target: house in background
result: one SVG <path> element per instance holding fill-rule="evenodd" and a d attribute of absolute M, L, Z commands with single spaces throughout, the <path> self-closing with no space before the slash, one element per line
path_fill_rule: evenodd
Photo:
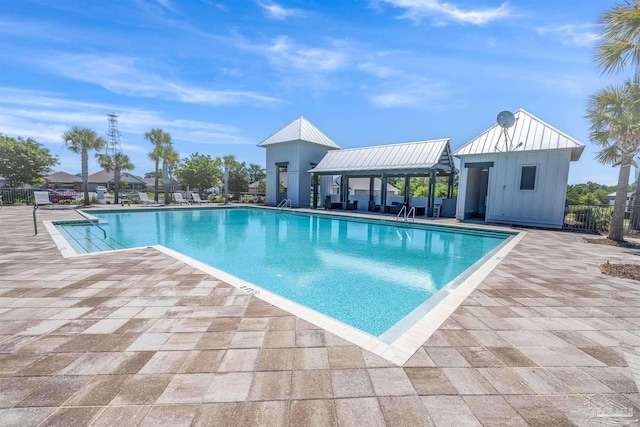
<path fill-rule="evenodd" d="M 312 185 L 311 175 L 307 172 L 316 166 L 329 151 L 342 149 L 338 145 L 304 117 L 300 117 L 257 145 L 266 149 L 266 204 L 271 205 L 277 205 L 285 199 L 291 200 L 292 207 L 310 207 L 310 189 Z M 323 181 L 321 188 L 324 193 L 330 190 L 332 180 L 330 176 L 322 177 Z M 281 184 L 286 175 L 286 186 Z M 322 193 L 320 197 L 323 201 L 326 194 Z"/>
<path fill-rule="evenodd" d="M 114 189 L 114 172 L 107 172 L 103 170 L 88 176 L 88 191 L 95 192 L 97 186 L 103 186 L 110 190 Z M 120 178 L 121 182 L 125 182 L 127 184 L 121 189 L 128 189 L 141 190 L 146 188 L 146 184 L 143 179 L 135 175 L 123 171 Z"/>
<path fill-rule="evenodd" d="M 570 161 L 578 161 L 584 149 L 583 144 L 521 108 L 515 114 L 515 125 L 506 129 L 497 124 L 453 153 L 460 161 L 460 172 L 456 218 L 461 221 L 475 218 L 487 222 L 554 228 L 562 228 L 565 208 L 566 192 Z"/>
<path fill-rule="evenodd" d="M 5 186 L 7 185 L 7 181 L 6 178 L 0 176 L 0 188 Z"/>
<path fill-rule="evenodd" d="M 626 207 L 628 211 L 629 207 L 633 205 L 634 196 L 634 192 L 628 192 L 627 194 L 626 203 Z M 616 194 L 618 193 L 614 192 L 609 194 L 608 195 L 609 206 L 614 206 L 615 202 Z"/>
<path fill-rule="evenodd" d="M 80 177 L 62 171 L 58 171 L 44 177 L 47 187 L 52 188 L 57 188 L 72 189 L 76 191 L 82 191 L 82 180 Z"/>
<path fill-rule="evenodd" d="M 370 179 L 367 177 L 349 177 L 348 180 L 349 196 L 368 196 L 370 189 Z M 334 180 L 332 188 L 332 194 L 339 195 L 341 186 L 341 177 L 337 176 Z M 399 196 L 400 190 L 387 182 L 387 197 Z M 374 180 L 374 188 L 375 196 L 379 196 L 381 188 L 381 179 L 376 177 Z"/>

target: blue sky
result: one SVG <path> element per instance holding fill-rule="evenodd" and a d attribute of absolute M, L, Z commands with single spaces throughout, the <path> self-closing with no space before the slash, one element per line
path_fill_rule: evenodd
<path fill-rule="evenodd" d="M 151 146 L 142 135 L 157 126 L 170 133 L 182 157 L 196 152 L 218 156 L 234 153 L 241 162 L 265 164 L 265 151 L 255 145 L 303 114 L 343 148 L 449 137 L 454 150 L 493 125 L 498 111 L 524 108 L 587 145 L 581 160 L 571 165 L 570 183 L 593 181 L 615 185 L 618 170 L 593 161 L 595 149 L 588 140 L 588 123 L 584 117 L 588 97 L 606 85 L 621 81 L 624 76 L 601 76 L 592 59 L 598 28 L 595 24 L 601 13 L 619 2 L 604 0 L 581 1 L 419 0 L 184 0 L 80 1 L 66 0 L 5 0 L 0 15 L 0 133 L 35 138 L 61 159 L 57 170 L 79 173 L 79 157 L 63 148 L 60 135 L 72 126 L 90 127 L 105 136 L 108 113 L 118 114 L 123 149 L 132 159 L 140 176 L 154 168 L 147 156 Z M 97 162 L 91 161 L 90 173 L 98 171 Z"/>

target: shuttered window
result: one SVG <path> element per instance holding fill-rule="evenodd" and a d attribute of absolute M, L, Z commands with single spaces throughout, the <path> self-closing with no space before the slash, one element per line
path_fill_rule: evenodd
<path fill-rule="evenodd" d="M 535 190 L 535 184 L 536 178 L 537 166 L 522 166 L 521 171 L 520 190 Z"/>

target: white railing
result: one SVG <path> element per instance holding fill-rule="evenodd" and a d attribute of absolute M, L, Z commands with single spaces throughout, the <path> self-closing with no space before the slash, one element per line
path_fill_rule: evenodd
<path fill-rule="evenodd" d="M 277 209 L 279 210 L 285 208 L 291 208 L 292 206 L 292 204 L 291 199 L 284 199 L 277 205 Z"/>
<path fill-rule="evenodd" d="M 406 223 L 410 218 L 414 223 L 415 221 L 416 210 L 415 207 L 411 207 L 408 212 L 406 206 L 407 205 L 403 205 L 396 217 L 396 223 L 399 219 L 403 218 Z"/>

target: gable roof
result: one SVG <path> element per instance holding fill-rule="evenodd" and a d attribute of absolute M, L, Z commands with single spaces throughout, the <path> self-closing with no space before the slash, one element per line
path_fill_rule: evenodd
<path fill-rule="evenodd" d="M 449 145 L 449 139 L 442 139 L 395 144 L 331 151 L 326 154 L 316 167 L 308 172 L 321 173 L 359 173 L 359 174 L 384 172 L 397 173 L 404 173 L 423 172 L 430 169 L 453 170 L 454 166 Z"/>
<path fill-rule="evenodd" d="M 585 146 L 575 139 L 562 132 L 523 109 L 519 109 L 514 114 L 516 121 L 514 126 L 508 129 L 508 135 L 515 147 L 522 142 L 522 145 L 509 151 L 531 151 L 571 149 L 571 161 L 579 160 Z M 497 124 L 492 127 L 454 152 L 453 155 L 457 157 L 467 155 L 505 152 L 505 142 L 502 127 Z"/>
<path fill-rule="evenodd" d="M 111 182 L 114 180 L 114 171 L 108 172 L 103 170 L 93 174 L 88 177 L 88 183 L 97 183 L 99 184 Z M 121 179 L 128 179 L 129 182 L 136 181 L 141 183 L 145 183 L 143 179 L 127 172 L 121 172 Z"/>
<path fill-rule="evenodd" d="M 71 174 L 62 171 L 58 171 L 44 177 L 48 182 L 55 183 L 76 183 L 83 182 L 81 178 Z"/>
<path fill-rule="evenodd" d="M 300 140 L 310 142 L 319 145 L 328 147 L 332 149 L 338 149 L 342 148 L 338 145 L 309 121 L 305 117 L 301 116 L 286 126 L 257 145 L 258 147 L 262 147 L 287 142 Z"/>

